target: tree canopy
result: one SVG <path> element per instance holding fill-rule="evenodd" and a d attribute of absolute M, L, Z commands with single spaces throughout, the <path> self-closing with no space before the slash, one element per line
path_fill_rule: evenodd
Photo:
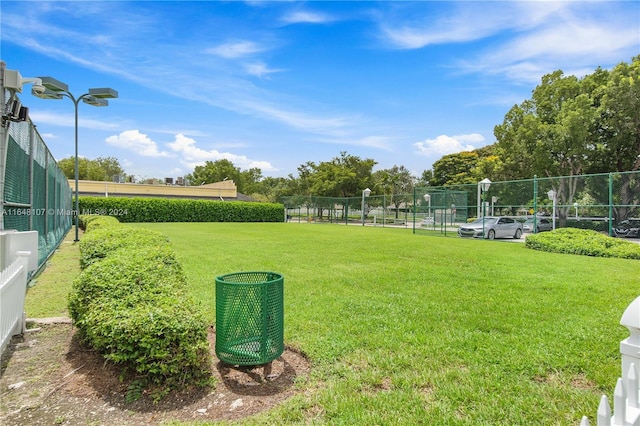
<path fill-rule="evenodd" d="M 111 181 L 115 178 L 123 175 L 124 171 L 115 157 L 100 157 L 94 160 L 90 160 L 86 158 L 78 158 L 78 177 L 80 180 Z M 75 157 L 68 157 L 58 161 L 58 164 L 67 179 L 75 179 Z"/>

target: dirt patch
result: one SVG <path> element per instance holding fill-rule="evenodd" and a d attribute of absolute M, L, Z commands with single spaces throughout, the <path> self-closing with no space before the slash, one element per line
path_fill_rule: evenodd
<path fill-rule="evenodd" d="M 81 346 L 71 324 L 41 324 L 39 330 L 27 332 L 23 336 L 15 337 L 2 358 L 0 382 L 0 425 L 158 425 L 165 421 L 230 420 L 243 418 L 274 407 L 300 390 L 297 384 L 309 374 L 309 364 L 302 354 L 287 348 L 281 357 L 273 361 L 269 372 L 261 366 L 251 368 L 235 367 L 219 362 L 214 353 L 215 335 L 213 330 L 208 331 L 213 360 L 211 369 L 217 384 L 212 389 L 187 389 L 172 393 L 155 403 L 152 396 L 143 390 L 139 399 L 131 401 L 138 389 L 126 380 L 119 380 L 120 370 L 108 363 L 97 353 Z"/>

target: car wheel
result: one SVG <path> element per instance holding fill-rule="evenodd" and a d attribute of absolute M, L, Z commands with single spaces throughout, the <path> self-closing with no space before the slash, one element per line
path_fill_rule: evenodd
<path fill-rule="evenodd" d="M 514 239 L 520 239 L 521 235 L 522 235 L 522 231 L 519 229 L 517 229 L 514 236 Z"/>
<path fill-rule="evenodd" d="M 536 227 L 536 233 L 537 233 L 541 232 L 539 227 Z"/>
<path fill-rule="evenodd" d="M 488 239 L 492 240 L 495 239 L 495 231 L 493 230 L 489 230 L 488 235 Z"/>

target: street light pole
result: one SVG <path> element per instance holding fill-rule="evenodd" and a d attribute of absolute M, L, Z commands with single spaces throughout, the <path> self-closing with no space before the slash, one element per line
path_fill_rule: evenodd
<path fill-rule="evenodd" d="M 490 188 L 492 181 L 486 178 L 479 182 L 478 186 L 479 190 L 479 195 L 481 195 L 482 201 L 482 213 L 483 227 L 482 231 L 483 235 L 483 240 L 485 237 L 485 211 L 486 205 L 485 201 L 486 197 L 486 192 L 488 192 Z"/>
<path fill-rule="evenodd" d="M 552 229 L 555 230 L 556 228 L 556 200 L 557 200 L 556 196 L 557 194 L 555 190 L 551 189 L 552 190 L 549 190 L 547 194 L 549 199 L 552 200 Z"/>
<path fill-rule="evenodd" d="M 367 188 L 362 191 L 362 207 L 361 205 L 362 211 L 362 226 L 364 226 L 365 222 L 365 197 L 367 197 L 370 195 L 371 191 L 369 188 Z"/>
<path fill-rule="evenodd" d="M 79 242 L 79 182 L 78 137 L 79 120 L 78 119 L 78 107 L 81 100 L 90 105 L 95 106 L 108 106 L 108 102 L 107 98 L 118 98 L 118 92 L 110 88 L 93 88 L 76 98 L 69 90 L 67 85 L 51 77 L 40 77 L 42 84 L 47 90 L 41 91 L 32 90 L 33 95 L 43 99 L 62 99 L 62 97 L 68 97 L 73 102 L 74 106 L 75 119 L 74 123 L 75 131 L 75 168 L 74 172 L 75 188 L 75 203 L 74 207 L 75 225 L 75 237 L 74 242 Z"/>

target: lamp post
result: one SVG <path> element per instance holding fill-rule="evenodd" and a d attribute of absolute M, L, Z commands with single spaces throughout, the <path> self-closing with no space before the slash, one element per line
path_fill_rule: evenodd
<path fill-rule="evenodd" d="M 483 230 L 483 238 L 485 238 L 485 214 L 486 202 L 485 204 L 486 193 L 490 188 L 492 182 L 487 178 L 486 178 L 479 182 L 478 187 L 481 195 L 482 201 L 482 208 Z"/>
<path fill-rule="evenodd" d="M 575 209 L 575 217 L 576 221 L 579 220 L 578 217 L 578 206 L 579 206 L 578 202 L 574 202 L 573 205 Z"/>
<path fill-rule="evenodd" d="M 365 198 L 369 196 L 371 192 L 372 191 L 368 188 L 367 188 L 362 191 L 362 226 L 364 226 L 365 222 Z"/>
<path fill-rule="evenodd" d="M 492 196 L 491 199 L 491 214 L 493 217 L 494 213 L 494 204 L 498 201 L 499 197 L 495 196 Z"/>
<path fill-rule="evenodd" d="M 549 190 L 547 194 L 549 199 L 552 200 L 552 229 L 555 230 L 556 226 L 556 203 L 557 197 L 556 199 L 557 192 L 552 189 L 550 190 Z"/>
<path fill-rule="evenodd" d="M 431 217 L 431 198 L 430 194 L 425 194 L 423 198 L 424 198 L 424 200 L 428 202 L 428 217 Z"/>
<path fill-rule="evenodd" d="M 79 192 L 78 149 L 78 105 L 81 100 L 85 103 L 95 106 L 108 106 L 108 98 L 118 98 L 118 92 L 110 88 L 90 88 L 88 92 L 76 97 L 68 90 L 68 85 L 57 80 L 51 77 L 40 77 L 41 83 L 47 90 L 41 91 L 32 90 L 33 95 L 43 99 L 61 99 L 66 96 L 73 102 L 75 111 L 75 169 L 74 173 L 75 183 L 75 242 L 79 241 Z"/>

